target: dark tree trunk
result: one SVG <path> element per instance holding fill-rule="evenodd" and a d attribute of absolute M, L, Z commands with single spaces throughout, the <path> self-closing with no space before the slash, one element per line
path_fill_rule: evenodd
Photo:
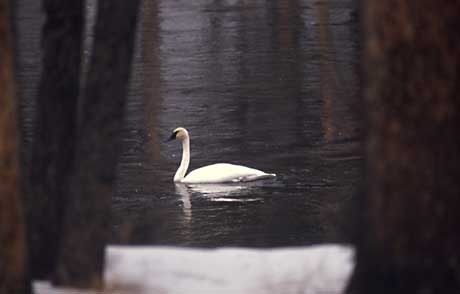
<path fill-rule="evenodd" d="M 116 172 L 116 167 L 120 146 L 119 135 L 121 131 L 124 113 L 125 98 L 127 93 L 130 68 L 133 52 L 136 23 L 139 1 L 111 0 L 100 0 L 98 5 L 93 52 L 90 61 L 86 88 L 81 104 L 77 138 L 75 169 L 69 190 L 70 195 L 58 265 L 55 277 L 55 283 L 83 287 L 101 287 L 103 269 L 104 251 L 110 229 L 109 224 L 110 210 Z"/>
<path fill-rule="evenodd" d="M 30 292 L 30 282 L 27 278 L 25 234 L 19 179 L 19 161 L 17 107 L 17 101 L 15 96 L 13 66 L 12 43 L 10 20 L 10 5 L 9 0 L 0 0 L 0 294 L 22 294 Z"/>
<path fill-rule="evenodd" d="M 77 99 L 79 94 L 79 85 L 83 20 L 83 10 L 82 1 L 43 0 L 43 5 L 46 15 L 46 21 L 43 29 L 42 42 L 43 52 L 43 66 L 36 109 L 36 121 L 30 168 L 26 190 L 26 200 L 29 231 L 28 235 L 31 272 L 34 278 L 46 278 L 54 269 L 56 262 L 62 223 L 68 196 L 66 190 L 74 160 L 74 149 L 75 143 Z"/>
<path fill-rule="evenodd" d="M 460 33 L 460 1 L 408 0 L 389 1 L 371 0 L 365 2 L 365 60 L 367 75 L 365 95 L 369 117 L 367 149 L 368 169 L 368 190 L 363 207 L 366 213 L 364 217 L 365 231 L 357 246 L 357 266 L 349 289 L 358 293 L 460 293 L 460 130 Z"/>

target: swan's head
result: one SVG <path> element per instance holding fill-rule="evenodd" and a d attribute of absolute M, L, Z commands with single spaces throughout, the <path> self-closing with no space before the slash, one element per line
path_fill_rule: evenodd
<path fill-rule="evenodd" d="M 189 137 L 188 132 L 185 128 L 179 127 L 175 129 L 169 138 L 169 141 L 177 139 L 182 140 L 183 140 Z"/>

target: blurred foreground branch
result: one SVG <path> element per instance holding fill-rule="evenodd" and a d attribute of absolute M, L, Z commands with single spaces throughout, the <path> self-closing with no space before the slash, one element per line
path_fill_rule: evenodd
<path fill-rule="evenodd" d="M 10 8 L 8 0 L 0 0 L 0 294 L 29 293 L 31 284 L 27 281 L 24 224 L 19 182 L 19 159 L 18 144 L 19 140 L 17 118 L 17 102 L 15 94 L 12 52 L 12 40 L 10 26 Z"/>
<path fill-rule="evenodd" d="M 53 271 L 56 263 L 63 220 L 68 200 L 68 186 L 70 174 L 74 163 L 76 122 L 77 118 L 77 100 L 79 93 L 79 88 L 83 19 L 83 4 L 81 0 L 75 1 L 43 0 L 43 8 L 46 15 L 42 36 L 42 60 L 43 66 L 35 112 L 34 139 L 32 145 L 32 155 L 25 196 L 28 222 L 28 237 L 31 271 L 33 278 L 46 279 Z"/>
<path fill-rule="evenodd" d="M 365 93 L 368 115 L 367 161 L 368 187 L 367 196 L 363 201 L 365 231 L 357 247 L 357 267 L 350 288 L 358 293 L 460 293 L 460 235 L 458 231 L 460 224 L 460 135 L 458 128 L 460 121 L 460 39 L 458 32 L 460 25 L 460 1 L 448 1 L 420 0 L 384 1 L 372 0 L 365 2 L 365 63 L 367 83 Z"/>
<path fill-rule="evenodd" d="M 114 192 L 116 169 L 121 142 L 120 135 L 122 128 L 132 57 L 133 59 L 134 42 L 139 0 L 130 1 L 118 0 L 99 0 L 94 36 L 94 46 L 89 66 L 89 70 L 80 108 L 75 155 L 75 166 L 68 191 L 69 199 L 65 217 L 61 248 L 54 283 L 85 287 L 97 287 L 102 284 L 105 247 L 110 233 L 110 221 L 111 199 Z"/>
<path fill-rule="evenodd" d="M 107 0 L 98 0 L 93 49 L 85 86 L 82 93 L 80 81 L 82 57 L 83 22 L 84 12 L 83 1 L 42 0 L 46 17 L 42 38 L 43 64 L 37 104 L 32 155 L 28 177 L 26 203 L 29 231 L 28 238 L 33 278 L 46 279 L 52 277 L 55 284 L 80 287 L 100 287 L 103 281 L 104 253 L 110 230 L 110 220 L 111 198 L 114 192 L 116 167 L 120 145 L 119 138 L 122 127 L 134 42 L 136 23 L 139 1 Z"/>

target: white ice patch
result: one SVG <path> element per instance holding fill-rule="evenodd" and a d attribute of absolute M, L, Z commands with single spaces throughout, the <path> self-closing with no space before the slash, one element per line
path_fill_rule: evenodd
<path fill-rule="evenodd" d="M 348 246 L 336 245 L 321 245 L 308 247 L 292 247 L 273 249 L 226 248 L 212 249 L 203 249 L 172 247 L 162 247 L 108 246 L 105 279 L 107 290 L 100 293 L 139 293 L 198 294 L 215 293 L 244 294 L 275 293 L 338 294 L 343 292 L 354 267 L 354 249 Z M 34 282 L 36 294 L 92 294 L 101 292 L 89 291 L 81 291 L 72 289 L 54 288 L 46 282 Z"/>

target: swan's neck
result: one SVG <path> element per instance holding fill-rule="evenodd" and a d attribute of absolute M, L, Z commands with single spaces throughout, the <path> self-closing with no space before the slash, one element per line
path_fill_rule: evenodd
<path fill-rule="evenodd" d="M 174 182 L 179 182 L 184 178 L 188 168 L 190 161 L 190 141 L 188 137 L 182 141 L 182 143 L 183 151 L 181 163 L 174 177 Z"/>

